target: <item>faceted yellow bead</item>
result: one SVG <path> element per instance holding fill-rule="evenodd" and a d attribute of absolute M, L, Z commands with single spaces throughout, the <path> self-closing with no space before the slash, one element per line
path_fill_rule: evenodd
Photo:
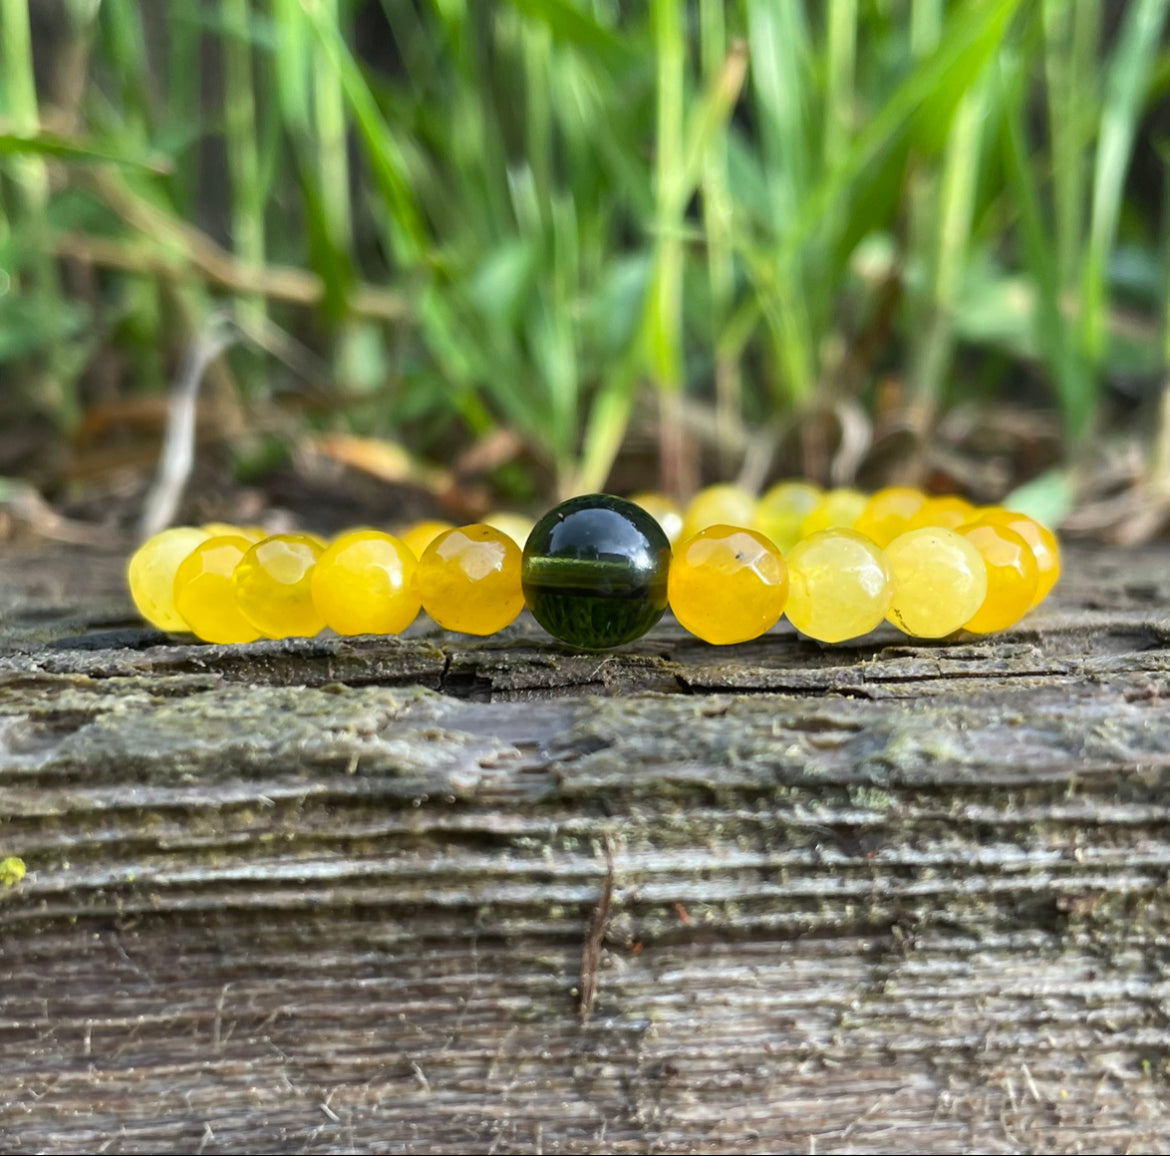
<path fill-rule="evenodd" d="M 709 526 L 720 524 L 750 526 L 754 522 L 755 498 L 744 488 L 729 484 L 720 484 L 708 487 L 697 493 L 687 507 L 679 539 L 686 540 Z"/>
<path fill-rule="evenodd" d="M 890 608 L 893 592 L 891 573 L 883 552 L 872 540 L 850 529 L 833 529 L 814 534 L 798 543 L 787 556 L 789 575 L 788 619 L 799 632 L 820 641 L 838 642 L 868 634 L 882 622 Z"/>
<path fill-rule="evenodd" d="M 906 532 L 889 544 L 885 551 L 894 580 L 894 599 L 887 617 L 898 628 L 915 637 L 938 638 L 951 634 L 969 622 L 983 604 L 988 586 L 987 569 L 977 548 L 968 540 L 953 530 L 943 527 L 924 527 Z"/>
<path fill-rule="evenodd" d="M 965 629 L 975 633 L 991 633 L 1005 629 L 1019 620 L 1031 607 L 1037 586 L 1038 570 L 1035 557 L 1027 543 L 1019 534 L 1007 527 L 988 522 L 961 527 L 958 532 L 979 549 L 987 570 L 987 594 L 979 610 L 965 625 Z"/>
<path fill-rule="evenodd" d="M 909 520 L 906 529 L 911 530 L 924 528 L 941 527 L 956 529 L 975 516 L 975 506 L 963 498 L 953 495 L 927 498 L 918 512 Z"/>
<path fill-rule="evenodd" d="M 220 644 L 245 643 L 256 640 L 262 635 L 242 614 L 236 605 L 233 584 L 233 574 L 238 564 L 254 543 L 241 535 L 218 535 L 203 541 L 181 564 L 174 578 L 173 591 L 175 606 L 195 635 L 204 641 Z"/>
<path fill-rule="evenodd" d="M 186 632 L 189 626 L 174 605 L 173 591 L 175 576 L 183 560 L 199 545 L 211 536 L 205 529 L 192 527 L 175 527 L 155 535 L 142 545 L 129 560 L 127 574 L 129 589 L 139 613 L 151 624 L 162 630 L 174 632 Z"/>
<path fill-rule="evenodd" d="M 1037 587 L 1030 608 L 1037 606 L 1050 592 L 1059 578 L 1061 571 L 1061 557 L 1058 539 L 1049 529 L 1029 516 L 997 507 L 980 509 L 970 525 L 981 524 L 986 521 L 1005 526 L 1021 536 L 1028 544 L 1037 562 Z"/>
<path fill-rule="evenodd" d="M 440 534 L 455 528 L 453 524 L 442 520 L 428 520 L 415 523 L 402 530 L 397 536 L 411 551 L 418 560 L 426 549 Z"/>
<path fill-rule="evenodd" d="M 859 491 L 847 488 L 840 488 L 828 492 L 805 518 L 801 527 L 801 536 L 805 537 L 829 529 L 839 528 L 852 529 L 864 510 L 868 500 L 867 496 Z"/>
<path fill-rule="evenodd" d="M 324 550 L 312 571 L 311 588 L 314 605 L 328 627 L 343 635 L 378 634 L 397 634 L 411 624 L 418 614 L 421 603 L 416 580 L 417 562 L 412 552 L 397 538 L 378 530 L 353 530 L 338 538 Z"/>
<path fill-rule="evenodd" d="M 535 524 L 533 520 L 524 515 L 508 511 L 497 511 L 487 515 L 482 519 L 483 523 L 501 531 L 511 538 L 522 551 Z"/>
<path fill-rule="evenodd" d="M 870 497 L 854 528 L 883 547 L 908 529 L 910 520 L 921 510 L 927 499 L 921 491 L 906 487 L 890 487 L 877 492 Z"/>
<path fill-rule="evenodd" d="M 650 514 L 658 523 L 672 546 L 678 541 L 682 532 L 684 519 L 679 505 L 663 494 L 650 491 L 644 491 L 632 496 L 629 500 Z"/>
<path fill-rule="evenodd" d="M 509 536 L 489 526 L 476 524 L 444 532 L 428 546 L 419 562 L 418 583 L 423 607 L 434 621 L 445 629 L 477 635 L 489 635 L 506 627 L 517 617 L 525 602 L 521 584 L 522 552 Z"/>
<path fill-rule="evenodd" d="M 212 536 L 232 536 L 243 537 L 253 544 L 262 540 L 269 535 L 265 528 L 254 526 L 238 526 L 233 524 L 218 522 L 205 523 L 202 528 Z"/>
<path fill-rule="evenodd" d="M 324 629 L 325 621 L 313 603 L 311 584 L 312 572 L 323 550 L 318 539 L 310 534 L 274 535 L 252 546 L 240 561 L 233 575 L 233 585 L 237 605 L 244 617 L 261 633 L 271 638 L 312 637 Z"/>
<path fill-rule="evenodd" d="M 820 487 L 810 483 L 798 481 L 786 481 L 773 486 L 758 500 L 753 526 L 770 540 L 786 555 L 801 539 L 804 520 L 822 500 L 824 494 Z"/>
<path fill-rule="evenodd" d="M 788 591 L 787 567 L 779 551 L 761 534 L 753 530 L 718 524 L 707 528 L 676 547 L 670 564 L 668 580 L 668 601 L 681 626 L 708 643 L 721 645 L 749 641 L 770 629 L 783 613 Z"/>

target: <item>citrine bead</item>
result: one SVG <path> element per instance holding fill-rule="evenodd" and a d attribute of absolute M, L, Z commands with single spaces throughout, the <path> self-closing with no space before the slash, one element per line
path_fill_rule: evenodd
<path fill-rule="evenodd" d="M 942 527 L 950 529 L 956 529 L 975 517 L 976 509 L 972 503 L 955 495 L 939 496 L 927 498 L 920 509 L 908 522 L 905 530 Z"/>
<path fill-rule="evenodd" d="M 234 524 L 219 522 L 204 523 L 202 528 L 207 531 L 210 536 L 228 536 L 243 537 L 253 544 L 262 540 L 270 534 L 264 528 L 256 526 L 239 526 Z"/>
<path fill-rule="evenodd" d="M 412 552 L 397 538 L 376 530 L 363 529 L 349 532 L 332 542 L 319 557 L 312 573 L 311 588 L 314 605 L 328 627 L 342 635 L 377 634 L 397 634 L 411 624 L 418 614 L 421 602 L 416 579 L 417 562 Z"/>
<path fill-rule="evenodd" d="M 657 521 L 642 508 L 624 499 L 596 494 L 570 499 L 550 511 L 537 524 L 524 550 L 522 580 L 525 599 L 536 620 L 553 636 L 580 649 L 607 649 L 639 638 L 660 619 L 666 607 L 671 547 Z"/>
<path fill-rule="evenodd" d="M 678 504 L 663 494 L 650 491 L 644 491 L 632 496 L 629 500 L 650 514 L 658 523 L 672 546 L 678 541 L 682 532 L 684 519 L 683 513 Z"/>
<path fill-rule="evenodd" d="M 923 507 L 927 499 L 921 491 L 906 487 L 890 487 L 872 494 L 853 528 L 870 538 L 878 545 L 883 547 L 908 529 L 910 521 Z"/>
<path fill-rule="evenodd" d="M 434 621 L 447 630 L 477 635 L 489 635 L 506 627 L 517 617 L 524 605 L 520 579 L 522 553 L 510 536 L 482 523 L 445 531 L 432 541 L 420 557 L 417 577 L 422 606 Z"/>
<path fill-rule="evenodd" d="M 186 632 L 188 625 L 174 604 L 174 583 L 176 574 L 183 560 L 199 545 L 212 536 L 205 529 L 192 527 L 175 527 L 154 535 L 133 554 L 127 566 L 127 579 L 131 595 L 140 615 L 162 631 Z"/>
<path fill-rule="evenodd" d="M 795 481 L 784 481 L 770 488 L 759 500 L 755 508 L 754 528 L 761 532 L 785 555 L 801 539 L 804 520 L 821 501 L 824 495 L 820 487 L 810 483 Z"/>
<path fill-rule="evenodd" d="M 233 585 L 233 574 L 239 563 L 254 543 L 241 535 L 219 535 L 202 542 L 180 565 L 174 579 L 173 594 L 176 608 L 195 635 L 203 641 L 220 644 L 247 643 L 261 637 L 261 633 L 243 616 L 236 604 Z"/>
<path fill-rule="evenodd" d="M 319 539 L 311 534 L 273 535 L 253 545 L 241 560 L 233 574 L 233 587 L 237 606 L 242 614 L 260 633 L 272 638 L 312 637 L 325 627 L 324 619 L 314 605 L 311 586 L 312 571 L 323 550 Z"/>
<path fill-rule="evenodd" d="M 837 528 L 852 529 L 864 510 L 868 500 L 866 495 L 854 489 L 840 488 L 826 493 L 803 521 L 801 528 L 802 538 L 824 530 Z"/>
<path fill-rule="evenodd" d="M 1007 527 L 988 522 L 960 527 L 959 533 L 979 549 L 987 571 L 987 593 L 979 610 L 965 625 L 965 629 L 975 633 L 986 634 L 1006 629 L 1022 618 L 1031 606 L 1037 588 L 1038 569 L 1035 557 L 1027 543 L 1019 534 Z"/>
<path fill-rule="evenodd" d="M 1046 526 L 1027 515 L 997 507 L 980 509 L 969 525 L 975 525 L 987 522 L 1005 526 L 1021 536 L 1029 546 L 1037 562 L 1037 587 L 1030 608 L 1037 606 L 1051 591 L 1061 574 L 1061 554 L 1058 539 Z"/>
<path fill-rule="evenodd" d="M 522 551 L 535 522 L 525 515 L 509 511 L 495 511 L 485 516 L 482 520 L 483 524 L 491 526 L 508 535 Z"/>
<path fill-rule="evenodd" d="M 716 484 L 708 487 L 698 492 L 687 506 L 682 527 L 679 534 L 679 540 L 684 540 L 712 525 L 721 524 L 751 526 L 753 522 L 756 502 L 752 494 L 742 487 L 730 484 Z"/>
<path fill-rule="evenodd" d="M 890 543 L 885 552 L 893 577 L 895 594 L 887 619 L 906 633 L 916 637 L 940 638 L 959 630 L 977 613 L 986 598 L 988 582 L 987 569 L 977 548 L 956 531 L 943 527 L 925 527 L 906 532 Z"/>
<path fill-rule="evenodd" d="M 865 635 L 882 623 L 890 607 L 893 596 L 892 575 L 883 551 L 869 538 L 850 529 L 833 529 L 817 533 L 799 542 L 788 555 L 789 593 L 786 613 L 792 625 L 803 634 L 820 641 L 839 642 Z"/>
<path fill-rule="evenodd" d="M 420 559 L 428 546 L 440 535 L 456 527 L 452 523 L 440 520 L 428 520 L 413 523 L 396 535 L 411 551 L 416 559 Z"/>
<path fill-rule="evenodd" d="M 748 641 L 764 633 L 776 623 L 784 609 L 788 592 L 787 565 L 777 548 L 758 531 L 718 524 L 704 529 L 675 548 L 669 569 L 668 594 L 671 610 L 684 628 L 706 642 L 722 645 Z"/>

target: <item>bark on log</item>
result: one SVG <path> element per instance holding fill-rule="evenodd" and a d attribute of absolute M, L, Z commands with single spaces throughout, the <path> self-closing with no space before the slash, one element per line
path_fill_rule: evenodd
<path fill-rule="evenodd" d="M 112 555 L 11 549 L 0 568 L 0 855 L 24 858 L 28 876 L 0 893 L 0 1151 L 620 1152 L 1161 1151 L 1169 1144 L 1170 852 L 1170 554 L 1075 553 L 1052 604 L 1001 638 L 916 645 L 890 631 L 858 645 L 819 648 L 781 629 L 754 644 L 716 651 L 667 624 L 619 655 L 572 656 L 527 624 L 480 644 L 420 630 L 405 639 L 316 640 L 217 648 L 184 644 L 133 626 Z"/>

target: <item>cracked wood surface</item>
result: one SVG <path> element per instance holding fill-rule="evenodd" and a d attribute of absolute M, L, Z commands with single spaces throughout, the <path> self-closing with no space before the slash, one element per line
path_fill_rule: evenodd
<path fill-rule="evenodd" d="M 617 655 L 570 655 L 523 621 L 502 637 L 475 642 L 417 628 L 405 639 L 315 639 L 216 648 L 186 644 L 136 626 L 120 588 L 120 559 L 102 553 L 9 547 L 0 563 L 0 856 L 23 857 L 29 875 L 0 894 L 0 1152 L 617 1152 L 1162 1151 L 1170 1142 L 1170 919 L 1166 902 L 1170 865 L 1170 552 L 1078 552 L 1050 605 L 1001 638 L 917 645 L 889 630 L 859 644 L 821 648 L 780 629 L 757 643 L 716 651 L 668 623 Z"/>

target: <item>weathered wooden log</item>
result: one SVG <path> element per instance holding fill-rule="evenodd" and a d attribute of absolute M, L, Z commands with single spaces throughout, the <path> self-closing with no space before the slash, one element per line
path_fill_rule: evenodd
<path fill-rule="evenodd" d="M 780 628 L 754 645 L 705 648 L 668 623 L 618 655 L 573 656 L 526 623 L 479 644 L 419 629 L 407 639 L 331 639 L 210 648 L 170 640 L 132 624 L 113 555 L 10 550 L 0 572 L 0 857 L 21 856 L 29 874 L 0 893 L 0 1151 L 625 1152 L 1160 1151 L 1170 1144 L 1170 907 L 1170 553 L 1076 553 L 1052 604 L 1001 638 L 917 645 L 891 631 L 855 646 L 817 647 Z"/>

